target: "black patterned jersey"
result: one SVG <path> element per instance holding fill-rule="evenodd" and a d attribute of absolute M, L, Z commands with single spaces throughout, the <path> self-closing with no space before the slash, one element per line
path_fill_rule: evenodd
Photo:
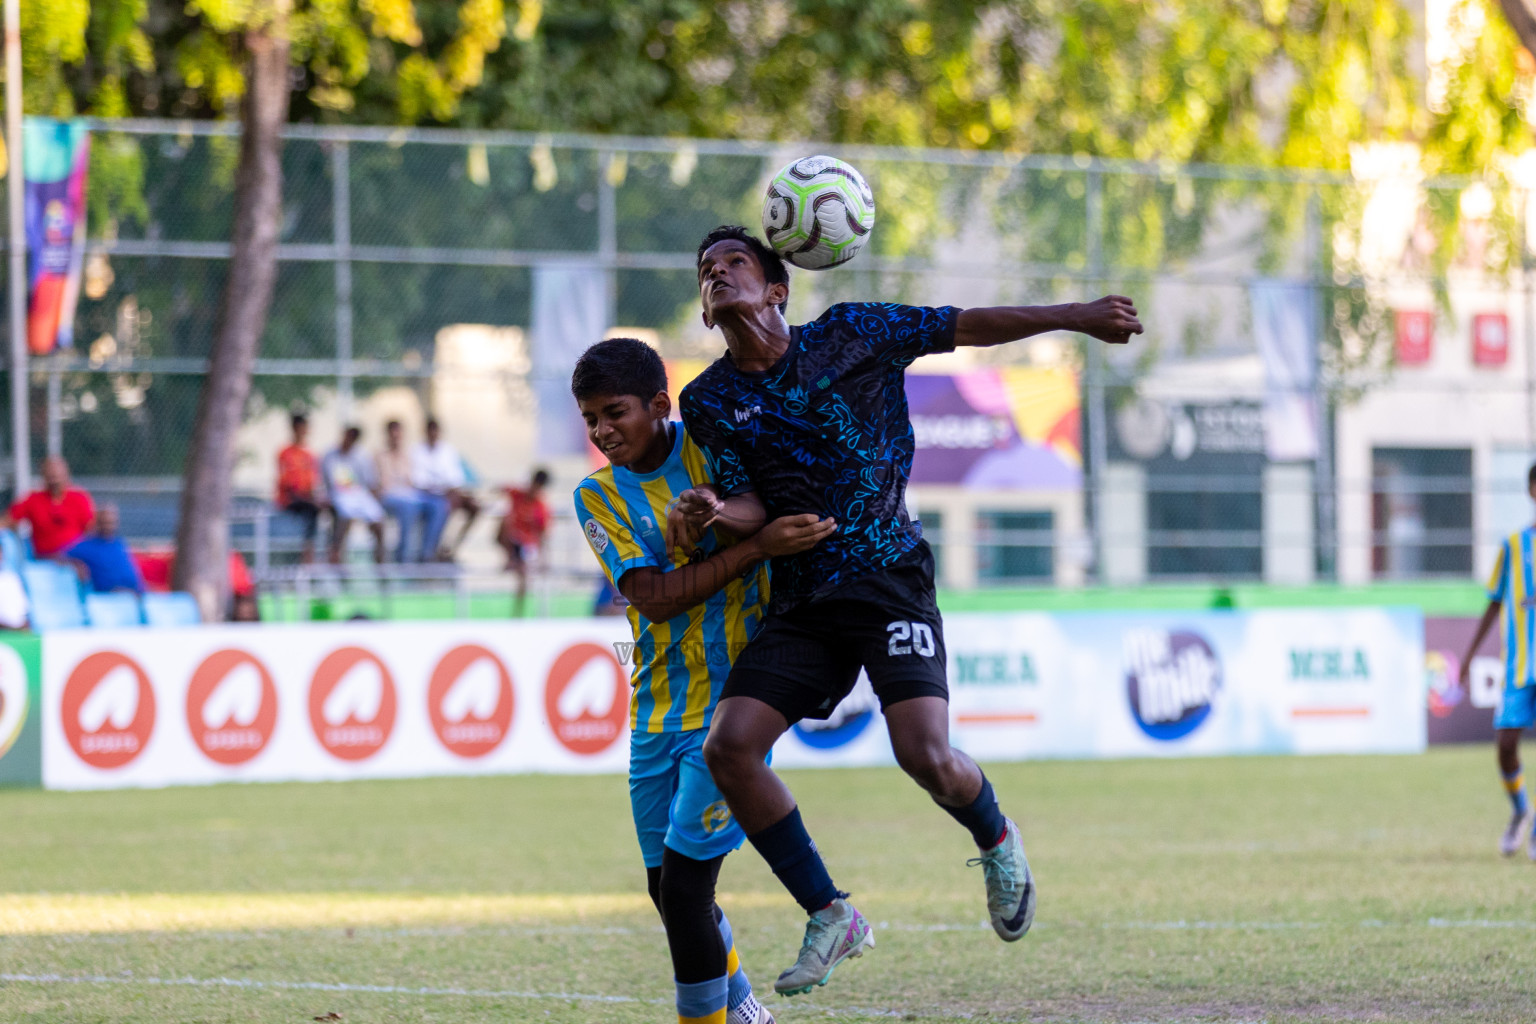
<path fill-rule="evenodd" d="M 826 594 L 845 583 L 913 559 L 921 540 L 921 526 L 907 517 L 905 493 L 915 445 L 904 387 L 905 368 L 922 355 L 953 350 L 957 309 L 878 303 L 835 304 L 813 323 L 790 327 L 790 346 L 776 364 L 762 374 L 739 371 L 727 353 L 681 391 L 680 410 L 690 435 L 712 455 L 724 495 L 756 490 L 770 518 L 810 512 L 837 519 L 838 531 L 810 551 L 771 561 L 771 607 L 777 612 Z"/>

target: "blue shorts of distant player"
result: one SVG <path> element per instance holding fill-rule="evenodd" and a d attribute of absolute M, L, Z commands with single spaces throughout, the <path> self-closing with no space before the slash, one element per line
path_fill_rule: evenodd
<path fill-rule="evenodd" d="M 1524 729 L 1536 724 L 1536 686 L 1528 681 L 1525 685 L 1515 686 L 1507 682 L 1503 689 L 1501 702 L 1495 716 L 1494 729 Z"/>
<path fill-rule="evenodd" d="M 707 728 L 682 732 L 654 733 L 635 731 L 631 733 L 630 790 L 633 816 L 644 861 L 647 868 L 660 867 L 665 847 L 692 859 L 704 861 L 732 852 L 741 846 L 746 837 L 729 810 L 704 761 L 702 750 Z"/>

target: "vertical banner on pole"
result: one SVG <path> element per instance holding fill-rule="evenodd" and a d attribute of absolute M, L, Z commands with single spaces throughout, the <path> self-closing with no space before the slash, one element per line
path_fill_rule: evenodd
<path fill-rule="evenodd" d="M 29 262 L 27 344 L 32 355 L 43 355 L 73 345 L 73 320 L 80 289 L 85 237 L 85 193 L 89 151 L 89 131 L 84 121 L 61 121 L 49 118 L 27 117 L 24 128 L 25 216 Z"/>

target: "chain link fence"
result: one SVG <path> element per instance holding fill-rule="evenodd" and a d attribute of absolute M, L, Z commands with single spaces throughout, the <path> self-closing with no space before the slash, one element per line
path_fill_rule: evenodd
<path fill-rule="evenodd" d="M 1463 577 L 1486 566 L 1498 536 L 1529 518 L 1523 469 L 1536 449 L 1536 416 L 1526 192 L 1501 181 L 1423 181 L 1405 172 L 1353 176 L 970 153 L 835 147 L 871 179 L 880 209 L 871 248 L 848 268 L 793 278 L 790 321 L 811 319 L 833 300 L 872 299 L 959 305 L 1074 302 L 1114 290 L 1136 299 L 1148 332 L 1121 350 L 1054 335 L 934 364 L 968 403 L 919 423 L 919 456 L 929 468 L 912 493 L 949 585 L 1135 583 L 1170 579 L 1363 582 L 1380 578 Z M 563 391 L 578 347 L 619 328 L 654 341 L 678 376 L 719 355 L 723 343 L 700 325 L 693 256 L 699 238 L 718 223 L 757 225 L 767 177 L 807 146 L 294 125 L 287 130 L 280 270 L 243 436 L 235 542 L 265 570 L 295 559 L 298 533 L 270 507 L 272 462 L 289 409 L 314 409 L 321 451 L 342 423 L 360 421 L 374 446 L 385 418 L 441 418 L 497 513 L 496 485 L 521 482 L 537 463 L 555 467 L 557 529 L 544 558 L 550 576 L 584 588 L 593 568 L 567 516 L 563 492 L 591 467 Z M 74 349 L 30 364 L 33 458 L 60 451 L 79 478 L 123 507 L 125 532 L 139 544 L 167 543 L 226 272 L 238 138 L 229 124 L 108 121 L 94 123 L 90 239 Z M 967 456 L 966 417 L 1010 415 L 1021 448 L 1049 450 L 1066 469 L 1048 484 L 945 472 L 946 458 Z M 1040 437 L 1016 392 L 1021 370 L 1068 372 L 1073 399 Z M 976 381 L 1004 381 L 1013 404 L 975 401 Z M 494 570 L 489 527 L 478 525 L 479 564 Z M 1503 329 L 1503 354 L 1484 353 L 1481 333 Z M 1430 351 L 1415 349 L 1427 314 Z"/>

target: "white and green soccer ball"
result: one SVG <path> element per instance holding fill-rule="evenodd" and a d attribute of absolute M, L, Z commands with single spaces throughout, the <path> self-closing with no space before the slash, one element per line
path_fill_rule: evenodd
<path fill-rule="evenodd" d="M 795 266 L 810 270 L 824 270 L 849 262 L 865 247 L 876 219 L 873 195 L 863 176 L 850 164 L 822 154 L 795 160 L 778 172 L 769 183 L 763 211 L 763 227 L 768 242 L 783 258 Z"/>

